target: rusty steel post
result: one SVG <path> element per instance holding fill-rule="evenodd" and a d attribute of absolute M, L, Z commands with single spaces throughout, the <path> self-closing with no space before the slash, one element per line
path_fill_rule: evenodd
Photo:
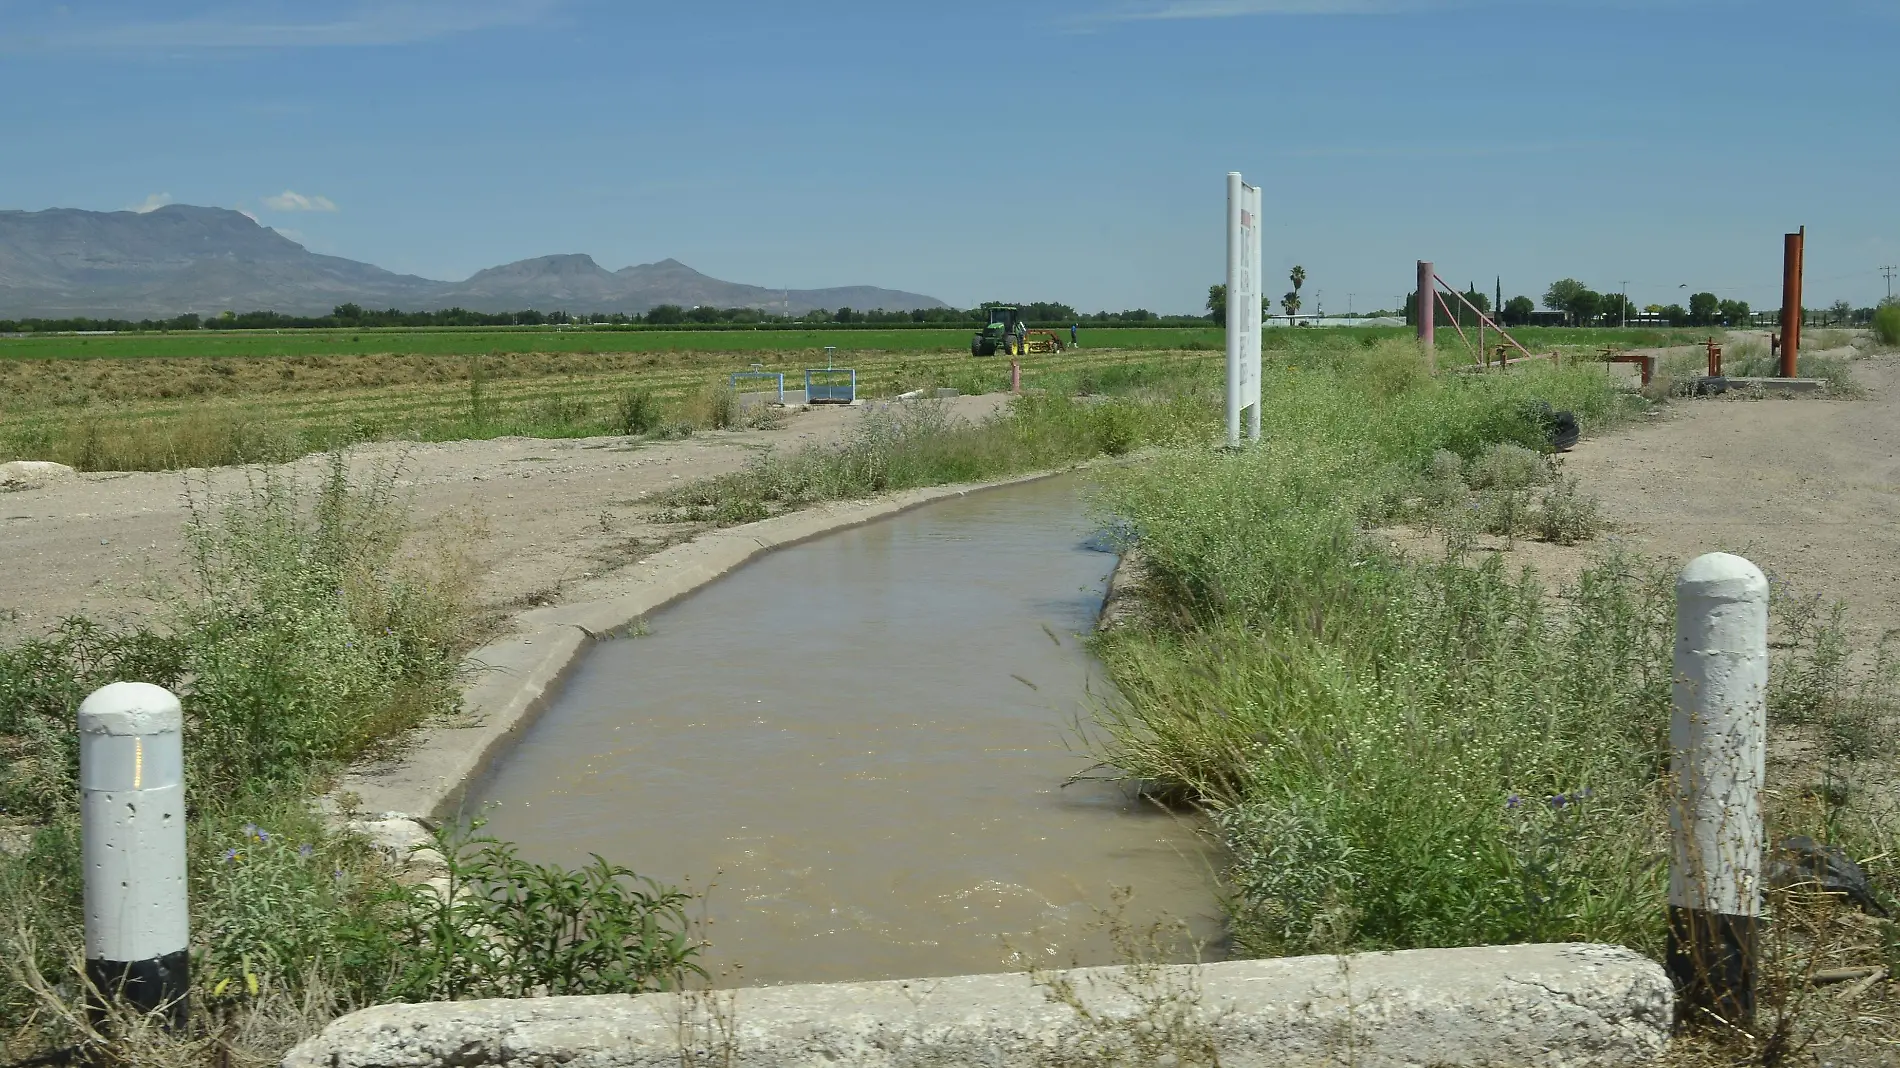
<path fill-rule="evenodd" d="M 1433 264 L 1427 261 L 1417 261 L 1418 277 L 1416 294 L 1417 318 L 1417 337 L 1421 346 L 1429 352 L 1435 349 L 1435 293 Z"/>
<path fill-rule="evenodd" d="M 1716 377 L 1721 375 L 1722 350 L 1712 335 L 1707 341 L 1707 358 L 1708 376 Z"/>
<path fill-rule="evenodd" d="M 1797 377 L 1802 311 L 1802 284 L 1805 230 L 1804 226 L 1797 232 L 1784 235 L 1784 287 L 1779 348 L 1781 377 L 1790 378 Z"/>

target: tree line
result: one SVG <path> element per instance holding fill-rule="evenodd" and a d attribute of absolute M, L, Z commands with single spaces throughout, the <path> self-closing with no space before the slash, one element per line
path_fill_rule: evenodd
<path fill-rule="evenodd" d="M 160 332 L 210 330 L 350 329 L 404 327 L 502 327 L 579 325 L 665 327 L 669 326 L 796 327 L 859 325 L 914 326 L 973 326 L 987 321 L 987 307 L 904 310 L 817 309 L 795 316 L 778 315 L 755 308 L 684 307 L 676 304 L 658 305 L 643 314 L 544 312 L 538 310 L 486 313 L 456 307 L 433 311 L 375 310 L 348 303 L 334 307 L 328 315 L 302 316 L 262 310 L 239 313 L 230 310 L 209 318 L 192 312 L 174 317 L 138 319 L 85 317 L 0 319 L 0 333 L 111 332 Z M 1144 309 L 1082 313 L 1059 301 L 1017 304 L 1028 322 L 1052 325 L 1203 325 L 1199 316 L 1166 316 Z"/>
<path fill-rule="evenodd" d="M 1720 298 L 1715 292 L 1696 292 L 1688 296 L 1686 306 L 1679 302 L 1647 304 L 1639 307 L 1620 293 L 1598 293 L 1575 279 L 1565 278 L 1551 284 L 1542 297 L 1543 308 L 1562 317 L 1559 325 L 1584 326 L 1612 326 L 1630 322 L 1653 322 L 1658 320 L 1671 327 L 1744 327 L 1750 325 L 1757 314 L 1746 301 Z M 1873 321 L 1877 308 L 1857 308 L 1847 301 L 1837 301 L 1824 308 L 1803 308 L 1803 322 L 1822 325 L 1863 326 Z M 1521 294 L 1504 301 L 1496 319 L 1505 326 L 1522 326 L 1539 321 L 1536 302 Z M 1470 285 L 1462 296 L 1489 315 L 1493 301 Z M 1469 325 L 1477 320 L 1464 306 L 1456 306 L 1459 325 Z M 1406 301 L 1407 324 L 1417 324 L 1415 294 Z M 1448 324 L 1452 321 L 1441 307 L 1436 322 Z M 1779 320 L 1779 309 L 1774 309 L 1768 317 Z"/>

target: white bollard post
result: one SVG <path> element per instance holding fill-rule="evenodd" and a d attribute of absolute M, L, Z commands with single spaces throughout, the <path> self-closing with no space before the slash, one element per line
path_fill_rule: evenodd
<path fill-rule="evenodd" d="M 1682 571 L 1677 584 L 1673 711 L 1670 731 L 1671 771 L 1675 794 L 1671 808 L 1673 851 L 1669 895 L 1670 939 L 1667 966 L 1681 1002 L 1680 1020 L 1710 1014 L 1733 1025 L 1745 1025 L 1753 1018 L 1763 832 L 1760 801 L 1764 780 L 1766 718 L 1768 585 L 1761 571 L 1743 557 L 1713 552 L 1697 558 Z"/>
<path fill-rule="evenodd" d="M 1231 448 L 1239 447 L 1241 428 L 1241 316 L 1239 308 L 1241 275 L 1243 264 L 1240 230 L 1244 204 L 1242 175 L 1238 172 L 1228 172 L 1226 176 L 1227 205 L 1226 224 L 1227 233 L 1225 278 L 1227 298 L 1225 318 L 1226 391 L 1225 396 L 1226 444 Z"/>
<path fill-rule="evenodd" d="M 187 1021 L 189 980 L 185 810 L 181 705 L 175 696 L 158 685 L 120 681 L 97 690 L 84 701 L 78 713 L 84 878 L 84 910 L 87 977 L 103 996 L 121 1000 L 144 1014 L 162 1010 L 172 1028 L 181 1028 Z"/>

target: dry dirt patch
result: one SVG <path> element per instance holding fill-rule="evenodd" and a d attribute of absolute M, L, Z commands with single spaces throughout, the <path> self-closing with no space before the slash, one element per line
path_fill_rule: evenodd
<path fill-rule="evenodd" d="M 1600 498 L 1619 538 L 1640 552 L 1679 564 L 1710 550 L 1746 555 L 1789 592 L 1846 602 L 1857 638 L 1869 640 L 1900 626 L 1900 446 L 1900 357 L 1886 356 L 1856 361 L 1852 373 L 1867 395 L 1858 401 L 1812 397 L 1754 400 L 1733 396 L 1676 401 L 1632 430 L 1583 440 L 1564 460 L 1564 467 Z"/>
<path fill-rule="evenodd" d="M 352 464 L 399 464 L 402 487 L 412 493 L 418 525 L 429 532 L 452 526 L 480 565 L 480 603 L 490 611 L 558 601 L 566 584 L 598 576 L 645 554 L 665 535 L 642 520 L 641 497 L 668 486 L 739 469 L 761 449 L 836 442 L 863 416 L 864 408 L 819 407 L 790 415 L 780 429 L 700 433 L 684 441 L 643 443 L 621 438 L 547 440 L 515 438 L 445 443 L 381 443 L 349 449 Z M 93 474 L 37 489 L 0 494 L 0 641 L 41 633 L 65 616 L 82 615 L 101 620 L 137 619 L 149 613 L 180 573 L 187 482 L 219 492 L 241 486 L 248 473 L 238 468 L 205 472 Z M 1006 394 L 958 398 L 950 402 L 953 414 L 974 419 L 994 413 L 1008 403 Z M 323 470 L 321 456 L 284 466 L 313 479 Z"/>

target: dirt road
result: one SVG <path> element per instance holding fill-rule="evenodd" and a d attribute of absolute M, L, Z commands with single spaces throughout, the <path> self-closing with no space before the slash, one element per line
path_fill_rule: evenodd
<path fill-rule="evenodd" d="M 867 409 L 825 406 L 792 413 L 781 429 L 709 432 L 676 442 L 633 443 L 623 438 L 552 440 L 510 438 L 437 444 L 385 443 L 350 450 L 352 464 L 397 464 L 401 486 L 412 493 L 419 526 L 464 531 L 481 569 L 479 597 L 485 609 L 558 601 L 563 585 L 600 574 L 639 556 L 655 532 L 639 519 L 638 497 L 686 481 L 738 469 L 761 449 L 838 441 Z M 99 620 L 137 619 L 149 613 L 179 577 L 187 482 L 221 493 L 243 486 L 244 471 L 223 469 L 211 472 L 84 475 L 43 488 L 0 494 L 0 641 L 43 632 L 63 617 L 82 614 Z M 947 401 L 953 414 L 979 419 L 1004 407 L 1006 394 Z M 321 457 L 288 465 L 310 479 L 322 474 Z"/>
<path fill-rule="evenodd" d="M 1706 551 L 1729 551 L 1748 557 L 1790 592 L 1847 602 L 1855 635 L 1865 641 L 1900 626 L 1900 356 L 1856 360 L 1851 371 L 1867 396 L 1854 401 L 1812 397 L 1750 400 L 1736 395 L 1676 401 L 1632 430 L 1584 439 L 1564 460 L 1565 468 L 1601 500 L 1617 536 L 1637 550 L 1679 565 Z"/>

